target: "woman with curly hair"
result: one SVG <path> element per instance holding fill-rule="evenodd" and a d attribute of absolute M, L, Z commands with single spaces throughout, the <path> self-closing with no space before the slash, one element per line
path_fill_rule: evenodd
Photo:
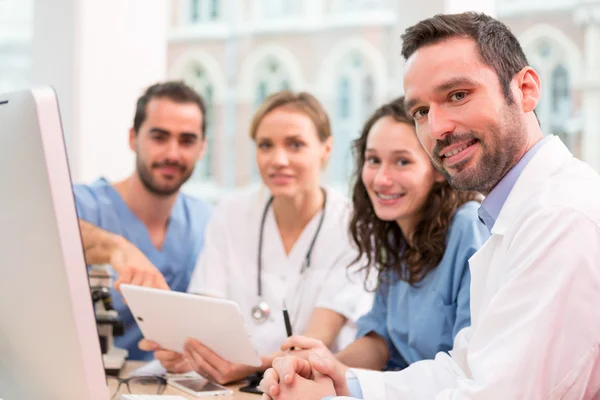
<path fill-rule="evenodd" d="M 488 238 L 489 233 L 478 217 L 480 194 L 453 189 L 442 175 L 433 166 L 417 138 L 413 121 L 405 112 L 401 97 L 376 110 L 366 122 L 361 135 L 354 143 L 356 166 L 353 194 L 353 213 L 350 225 L 350 233 L 359 251 L 356 262 L 360 262 L 367 276 L 366 283 L 376 274 L 377 282 L 375 300 L 371 311 L 358 321 L 357 339 L 335 356 L 346 367 L 374 369 L 401 369 L 416 361 L 434 358 L 437 352 L 451 350 L 457 332 L 470 324 L 470 277 L 468 260 Z M 295 348 L 328 351 L 318 340 L 302 337 L 291 337 L 283 345 L 284 349 Z"/>

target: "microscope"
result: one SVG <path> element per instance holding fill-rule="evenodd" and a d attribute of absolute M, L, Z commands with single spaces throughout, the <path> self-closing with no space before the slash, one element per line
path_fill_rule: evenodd
<path fill-rule="evenodd" d="M 114 337 L 122 335 L 124 332 L 123 322 L 118 319 L 118 313 L 114 308 L 112 304 L 112 295 L 110 290 L 113 284 L 112 271 L 110 265 L 92 265 L 89 270 L 90 285 L 92 300 L 94 307 L 105 371 L 107 375 L 113 375 L 118 376 L 120 371 L 124 364 L 128 355 L 128 351 L 120 348 L 114 347 Z"/>

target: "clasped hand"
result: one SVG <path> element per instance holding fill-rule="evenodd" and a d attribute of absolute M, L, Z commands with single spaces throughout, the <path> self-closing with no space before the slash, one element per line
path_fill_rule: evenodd
<path fill-rule="evenodd" d="M 263 400 L 298 400 L 319 400 L 326 396 L 345 396 L 349 395 L 345 377 L 346 367 L 336 359 L 334 355 L 318 340 L 299 337 L 292 337 L 283 344 L 282 348 L 287 349 L 293 346 L 297 349 L 309 349 L 308 360 L 295 356 L 278 357 L 274 359 L 272 367 L 265 372 L 264 377 L 260 384 L 260 388 L 263 392 Z"/>

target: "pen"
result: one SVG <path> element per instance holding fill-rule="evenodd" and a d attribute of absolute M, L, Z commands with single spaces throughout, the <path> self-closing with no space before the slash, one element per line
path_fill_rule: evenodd
<path fill-rule="evenodd" d="M 285 302 L 285 298 L 283 301 L 283 314 L 285 325 L 287 336 L 288 337 L 292 336 L 292 329 L 290 321 L 289 316 Z M 290 350 L 296 350 L 292 346 Z"/>

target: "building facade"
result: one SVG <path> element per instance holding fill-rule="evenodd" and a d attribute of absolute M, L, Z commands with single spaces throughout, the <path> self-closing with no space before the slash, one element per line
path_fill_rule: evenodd
<path fill-rule="evenodd" d="M 278 90 L 308 91 L 316 96 L 328 111 L 331 120 L 334 139 L 334 150 L 325 174 L 325 182 L 343 187 L 352 174 L 351 143 L 359 134 L 363 122 L 376 106 L 402 92 L 398 84 L 399 65 L 397 14 L 393 8 L 393 1 L 382 0 L 328 1 L 259 0 L 239 2 L 231 0 L 177 0 L 173 2 L 172 25 L 168 51 L 168 70 L 171 78 L 182 78 L 200 92 L 209 104 L 208 149 L 206 159 L 200 162 L 192 182 L 203 187 L 203 192 L 213 191 L 216 197 L 220 189 L 250 185 L 259 181 L 254 159 L 254 145 L 249 137 L 248 129 L 253 113 L 266 96 Z"/>
<path fill-rule="evenodd" d="M 523 2 L 515 0 L 497 0 L 497 16 L 508 25 L 519 39 L 531 65 L 538 71 L 542 80 L 542 99 L 537 108 L 538 117 L 545 132 L 558 135 L 578 158 L 582 159 L 600 171 L 600 94 L 600 0 L 552 0 Z"/>
<path fill-rule="evenodd" d="M 365 119 L 376 106 L 402 93 L 400 76 L 402 68 L 399 37 L 404 28 L 415 20 L 405 16 L 409 12 L 400 0 L 318 0 L 302 2 L 290 0 L 173 0 L 168 55 L 168 70 L 171 78 L 181 78 L 196 88 L 210 103 L 209 147 L 206 159 L 201 161 L 191 184 L 217 195 L 220 189 L 250 185 L 259 181 L 254 161 L 254 147 L 248 136 L 249 123 L 253 112 L 266 95 L 280 89 L 305 90 L 316 95 L 330 113 L 334 137 L 334 152 L 324 177 L 327 183 L 346 189 L 352 172 L 351 143 L 358 135 Z M 497 17 L 506 23 L 519 38 L 532 66 L 539 72 L 544 83 L 542 97 L 537 113 L 545 133 L 558 135 L 576 155 L 600 171 L 600 107 L 598 89 L 600 69 L 599 0 L 538 0 L 526 2 L 518 0 L 496 0 Z M 422 5 L 429 15 L 444 10 L 444 2 L 423 0 Z"/>

